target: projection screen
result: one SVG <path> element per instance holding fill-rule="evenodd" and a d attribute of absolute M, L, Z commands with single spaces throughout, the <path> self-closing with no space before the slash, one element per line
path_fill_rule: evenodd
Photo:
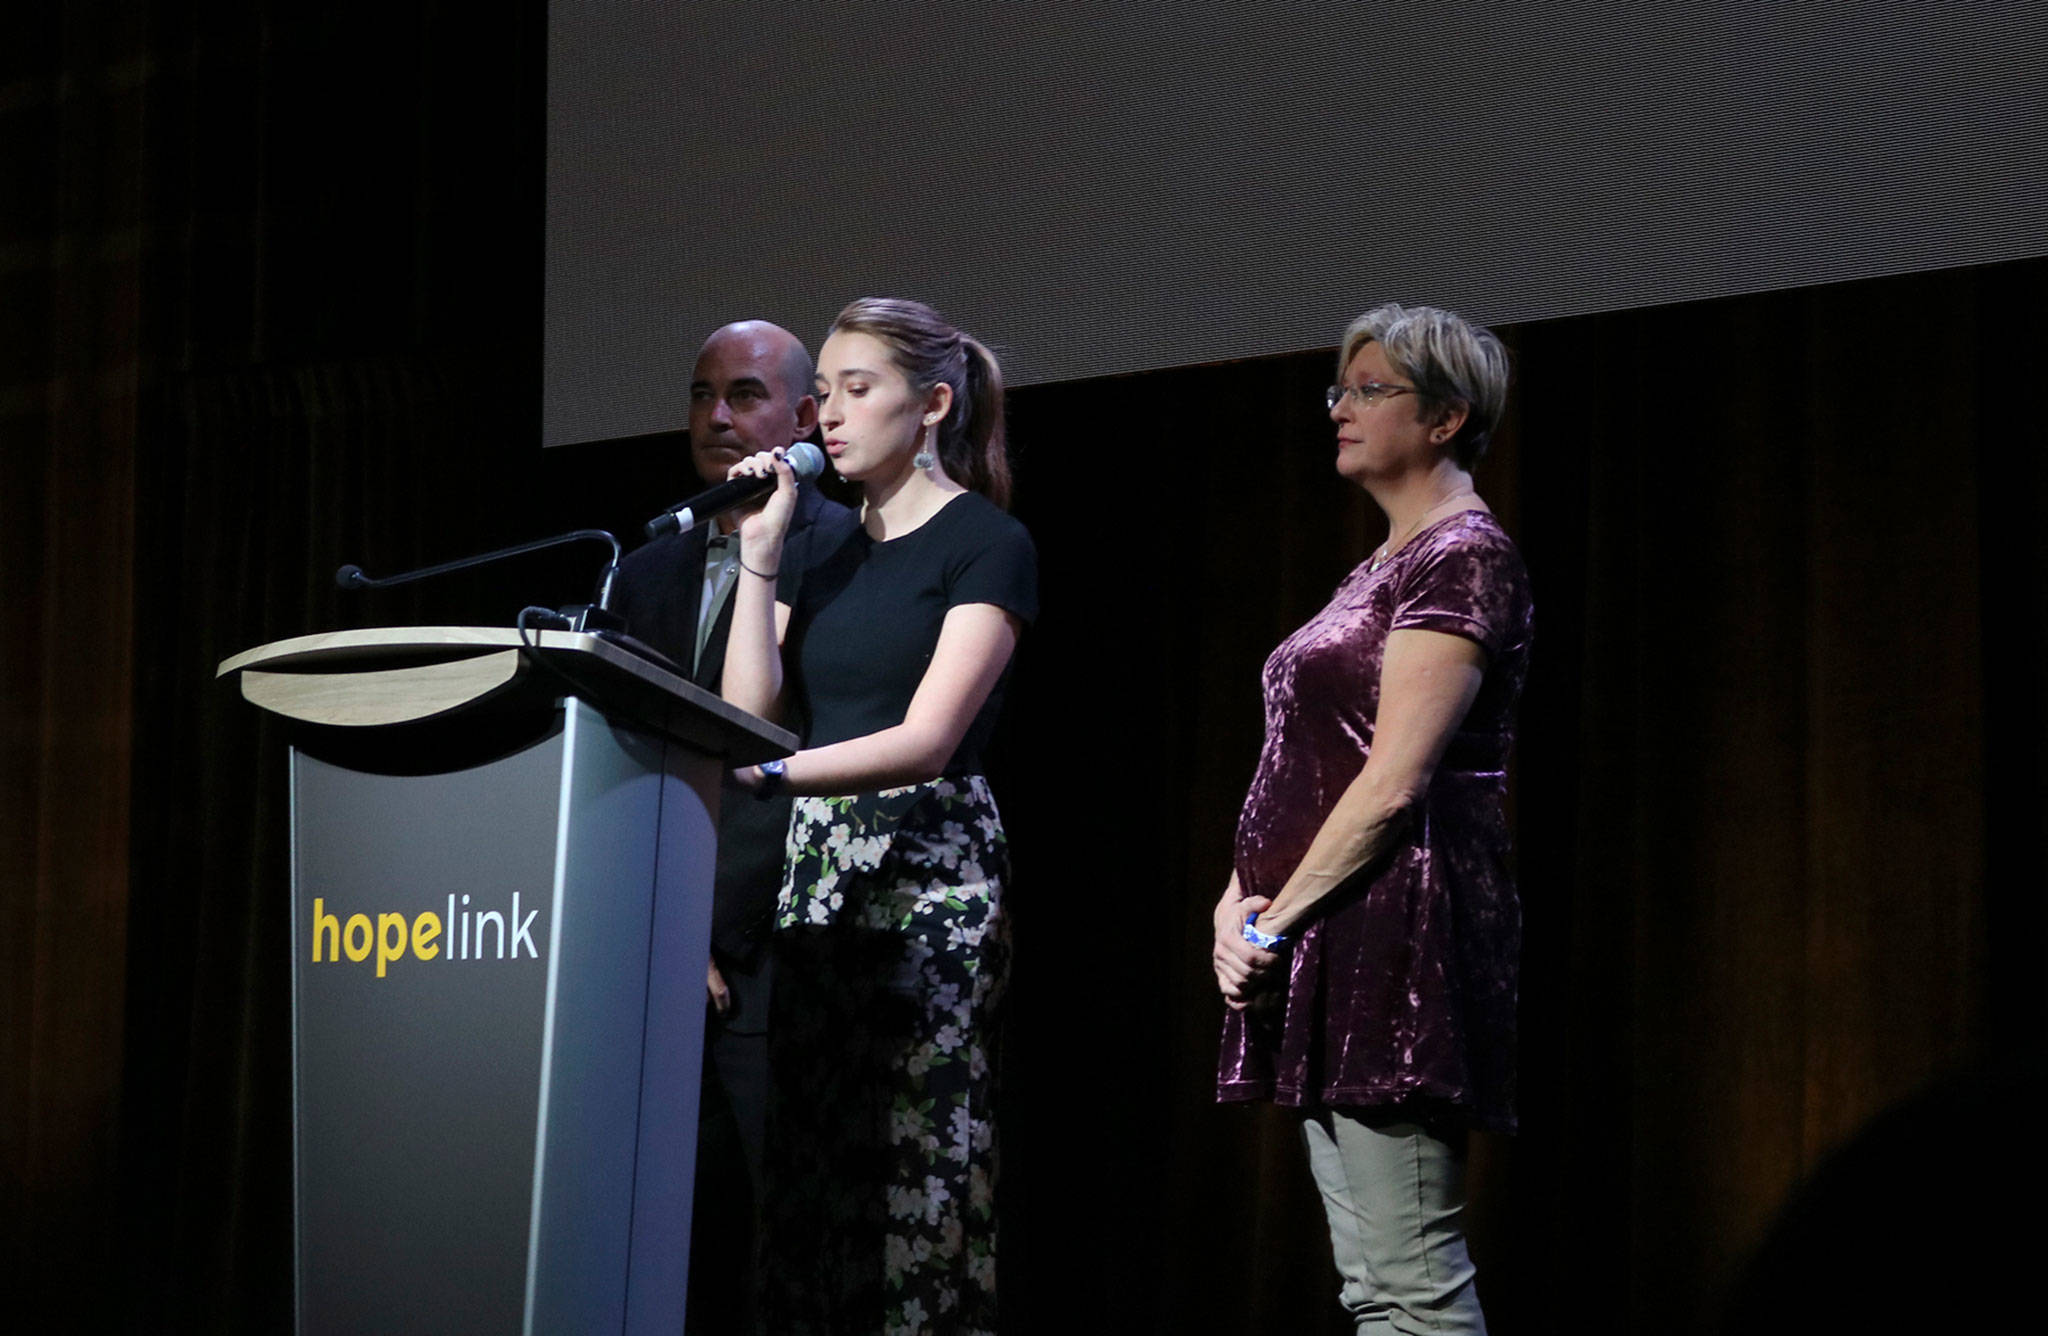
<path fill-rule="evenodd" d="M 544 426 L 547 444 L 670 431 L 686 421 L 688 367 L 700 338 L 727 319 L 764 316 L 815 342 L 840 306 L 857 295 L 918 296 L 997 346 L 1015 383 L 1090 377 L 1329 346 L 1359 309 L 1383 299 L 1432 301 L 1489 322 L 1515 322 L 2048 253 L 2048 7 L 2030 4 L 1160 3 L 805 4 L 558 0 L 550 8 Z"/>

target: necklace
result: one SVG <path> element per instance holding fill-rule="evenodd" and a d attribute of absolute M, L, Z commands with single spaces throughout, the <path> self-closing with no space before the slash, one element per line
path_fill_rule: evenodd
<path fill-rule="evenodd" d="M 1446 496 L 1426 510 L 1396 538 L 1392 538 L 1382 544 L 1375 552 L 1368 567 L 1369 572 L 1377 570 L 1416 533 L 1435 512 L 1455 501 L 1467 497 L 1477 497 L 1476 490 L 1465 488 Z"/>

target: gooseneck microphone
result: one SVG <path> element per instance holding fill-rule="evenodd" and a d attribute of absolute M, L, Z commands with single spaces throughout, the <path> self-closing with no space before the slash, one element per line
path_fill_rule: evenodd
<path fill-rule="evenodd" d="M 771 475 L 736 477 L 710 487 L 687 502 L 664 512 L 647 523 L 644 529 L 650 539 L 669 533 L 689 530 L 723 512 L 732 509 L 774 489 L 777 479 Z M 823 451 L 810 442 L 799 442 L 787 450 L 783 457 L 799 483 L 813 481 L 823 472 L 826 460 Z"/>
<path fill-rule="evenodd" d="M 606 530 L 582 529 L 383 578 L 373 578 L 365 574 L 359 565 L 347 564 L 336 570 L 336 584 L 343 590 L 387 588 L 516 557 L 573 542 L 594 541 L 608 545 L 612 555 L 600 575 L 593 604 L 576 605 L 562 611 L 572 620 L 574 630 L 593 630 L 602 627 L 623 628 L 623 622 L 609 611 L 609 602 L 622 551 L 619 541 Z"/>

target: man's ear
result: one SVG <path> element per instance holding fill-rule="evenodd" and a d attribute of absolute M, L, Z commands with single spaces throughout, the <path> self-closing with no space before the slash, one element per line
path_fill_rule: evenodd
<path fill-rule="evenodd" d="M 814 396 L 806 394 L 797 401 L 795 408 L 797 431 L 795 439 L 801 440 L 809 436 L 817 427 L 819 415 L 818 403 Z"/>

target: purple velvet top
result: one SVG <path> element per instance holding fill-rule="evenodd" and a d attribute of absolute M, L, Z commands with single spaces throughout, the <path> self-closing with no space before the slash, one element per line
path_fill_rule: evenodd
<path fill-rule="evenodd" d="M 1341 794 L 1361 770 L 1372 746 L 1384 648 L 1390 630 L 1418 628 L 1465 636 L 1487 649 L 1487 666 L 1476 700 L 1446 750 L 1424 797 L 1383 858 L 1321 905 L 1292 944 L 1284 999 L 1225 1016 L 1218 1099 L 1410 1109 L 1421 1115 L 1453 1112 L 1478 1128 L 1513 1130 L 1520 906 L 1506 861 L 1505 768 L 1531 643 L 1532 605 L 1526 572 L 1516 547 L 1489 513 L 1455 514 L 1424 529 L 1376 570 L 1362 564 L 1343 581 L 1326 607 L 1276 649 L 1264 668 L 1266 742 L 1238 824 L 1234 865 L 1246 895 L 1277 896 Z"/>

